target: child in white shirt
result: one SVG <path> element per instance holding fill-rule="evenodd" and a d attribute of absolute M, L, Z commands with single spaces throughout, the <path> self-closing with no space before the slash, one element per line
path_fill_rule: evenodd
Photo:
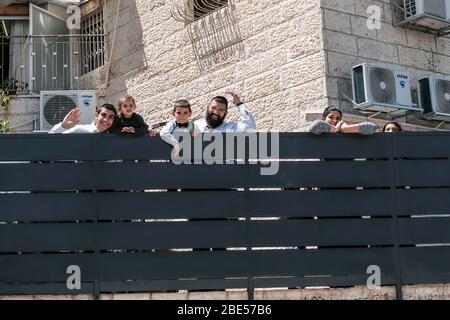
<path fill-rule="evenodd" d="M 192 115 L 192 111 L 190 103 L 186 100 L 178 100 L 175 104 L 172 114 L 175 119 L 167 123 L 165 127 L 161 130 L 160 135 L 163 141 L 173 146 L 176 151 L 179 147 L 179 141 L 174 137 L 174 132 L 179 131 L 186 131 L 192 136 L 198 135 L 199 130 L 190 119 Z"/>

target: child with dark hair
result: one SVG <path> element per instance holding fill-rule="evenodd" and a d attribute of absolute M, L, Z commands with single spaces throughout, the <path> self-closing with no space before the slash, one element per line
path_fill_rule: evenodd
<path fill-rule="evenodd" d="M 392 122 L 389 122 L 383 127 L 382 132 L 390 132 L 388 133 L 395 132 L 403 132 L 403 129 L 400 124 L 394 121 L 390 121 Z"/>
<path fill-rule="evenodd" d="M 120 99 L 118 105 L 119 115 L 116 119 L 115 125 L 111 130 L 111 132 L 116 134 L 123 135 L 131 135 L 141 137 L 148 134 L 149 128 L 142 117 L 136 113 L 136 104 L 135 100 L 132 96 L 126 95 Z"/>
<path fill-rule="evenodd" d="M 197 134 L 198 130 L 194 124 L 190 119 L 192 115 L 192 110 L 189 101 L 185 100 L 179 100 L 175 102 L 172 114 L 175 119 L 167 123 L 165 127 L 161 130 L 160 135 L 162 140 L 176 148 L 179 144 L 179 141 L 174 137 L 173 133 L 178 130 L 186 131 L 192 136 Z"/>
<path fill-rule="evenodd" d="M 317 120 L 312 123 L 310 127 L 309 132 L 316 134 L 329 133 L 358 133 L 364 135 L 369 135 L 373 134 L 377 131 L 378 127 L 373 123 L 369 122 L 365 122 L 353 125 L 349 125 L 342 120 L 343 115 L 342 111 L 338 107 L 331 106 L 326 108 L 323 114 L 322 120 Z"/>

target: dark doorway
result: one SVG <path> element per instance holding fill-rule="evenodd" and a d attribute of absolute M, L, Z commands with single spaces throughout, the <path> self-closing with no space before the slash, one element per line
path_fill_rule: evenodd
<path fill-rule="evenodd" d="M 6 81 L 9 77 L 10 54 L 10 39 L 7 32 L 7 21 L 0 20 L 0 85 L 2 89 Z"/>

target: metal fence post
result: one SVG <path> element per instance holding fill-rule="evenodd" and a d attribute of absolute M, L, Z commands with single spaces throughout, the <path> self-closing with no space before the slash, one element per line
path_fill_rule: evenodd
<path fill-rule="evenodd" d="M 398 154 L 397 143 L 398 138 L 397 134 L 391 134 L 388 139 L 390 152 L 390 156 L 389 158 L 391 174 L 391 197 L 393 212 L 393 232 L 395 264 L 396 292 L 396 296 L 398 300 L 403 300 L 402 281 L 402 276 L 401 257 L 400 246 L 399 223 L 399 202 L 397 188 L 397 173 L 396 154 Z"/>

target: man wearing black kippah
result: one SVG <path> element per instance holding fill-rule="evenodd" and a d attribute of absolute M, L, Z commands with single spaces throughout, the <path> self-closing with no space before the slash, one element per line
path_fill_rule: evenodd
<path fill-rule="evenodd" d="M 217 96 L 212 99 L 207 109 L 205 118 L 196 121 L 195 124 L 201 132 L 245 132 L 251 130 L 255 130 L 256 126 L 254 118 L 251 112 L 247 110 L 245 105 L 235 93 L 231 91 L 225 92 L 233 97 L 233 102 L 237 107 L 241 116 L 241 122 L 229 122 L 225 121 L 228 111 L 228 100 L 222 96 Z"/>

